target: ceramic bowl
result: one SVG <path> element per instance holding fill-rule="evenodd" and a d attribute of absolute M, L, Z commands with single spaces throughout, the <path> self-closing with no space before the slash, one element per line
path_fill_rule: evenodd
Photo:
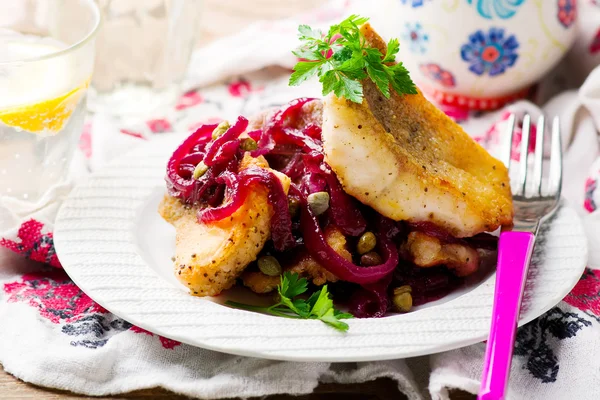
<path fill-rule="evenodd" d="M 399 4 L 399 15 L 396 22 L 397 34 L 401 41 L 400 57 L 421 89 L 442 104 L 464 108 L 483 110 L 497 108 L 508 102 L 524 96 L 532 84 L 538 80 L 564 56 L 575 39 L 577 12 L 577 0 L 397 0 Z"/>

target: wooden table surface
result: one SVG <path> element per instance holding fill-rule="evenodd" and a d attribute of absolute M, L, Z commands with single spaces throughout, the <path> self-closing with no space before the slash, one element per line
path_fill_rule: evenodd
<path fill-rule="evenodd" d="M 202 45 L 215 39 L 236 31 L 259 19 L 277 19 L 318 6 L 324 0 L 225 0 L 205 0 L 202 21 L 199 28 L 199 44 Z M 157 388 L 138 391 L 114 397 L 93 397 L 81 396 L 66 392 L 39 387 L 19 380 L 4 371 L 0 364 L 0 399 L 42 399 L 47 400 L 84 399 L 187 399 L 188 397 L 174 394 L 163 389 Z M 273 396 L 268 397 L 269 400 L 319 400 L 323 399 L 334 400 L 392 400 L 400 400 L 405 397 L 398 393 L 396 382 L 387 379 L 380 380 L 363 384 L 349 385 L 323 384 L 318 387 L 314 394 L 306 396 L 294 397 L 285 395 Z M 11 262 L 21 262 L 14 257 L 3 252 L 0 256 L 0 263 Z M 457 400 L 473 399 L 474 396 L 461 392 L 456 392 L 452 397 Z"/>

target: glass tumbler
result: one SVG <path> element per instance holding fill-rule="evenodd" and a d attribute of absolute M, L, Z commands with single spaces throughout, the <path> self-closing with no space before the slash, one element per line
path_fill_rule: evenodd
<path fill-rule="evenodd" d="M 88 101 L 88 106 L 91 111 L 105 113 L 116 116 L 128 116 L 147 115 L 166 106 L 173 104 L 180 93 L 181 82 L 186 72 L 195 41 L 202 0 L 96 0 L 102 13 L 103 25 L 98 36 L 97 43 L 95 71 Z"/>
<path fill-rule="evenodd" d="M 33 209 L 44 204 L 44 196 L 53 187 L 66 179 L 82 128 L 85 114 L 85 94 L 91 79 L 94 61 L 94 38 L 100 23 L 99 11 L 93 0 L 15 0 L 11 1 L 0 1 L 0 204 L 15 212 L 26 209 Z"/>

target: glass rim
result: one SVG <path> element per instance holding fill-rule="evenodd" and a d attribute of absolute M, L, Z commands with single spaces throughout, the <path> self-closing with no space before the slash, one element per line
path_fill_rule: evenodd
<path fill-rule="evenodd" d="M 99 7 L 94 0 L 78 0 L 89 5 L 94 15 L 94 24 L 92 28 L 82 39 L 63 49 L 43 55 L 25 59 L 0 62 L 0 66 L 13 65 L 18 65 L 36 62 L 46 60 L 65 55 L 84 46 L 94 38 L 98 31 L 102 20 Z"/>

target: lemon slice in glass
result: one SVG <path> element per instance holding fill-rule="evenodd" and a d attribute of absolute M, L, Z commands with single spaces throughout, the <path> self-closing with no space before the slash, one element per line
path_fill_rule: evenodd
<path fill-rule="evenodd" d="M 8 126 L 18 128 L 31 133 L 43 133 L 56 134 L 61 130 L 74 110 L 88 85 L 89 85 L 89 80 L 82 85 L 64 94 L 52 99 L 40 101 L 32 104 L 23 105 L 0 109 L 0 122 Z"/>

